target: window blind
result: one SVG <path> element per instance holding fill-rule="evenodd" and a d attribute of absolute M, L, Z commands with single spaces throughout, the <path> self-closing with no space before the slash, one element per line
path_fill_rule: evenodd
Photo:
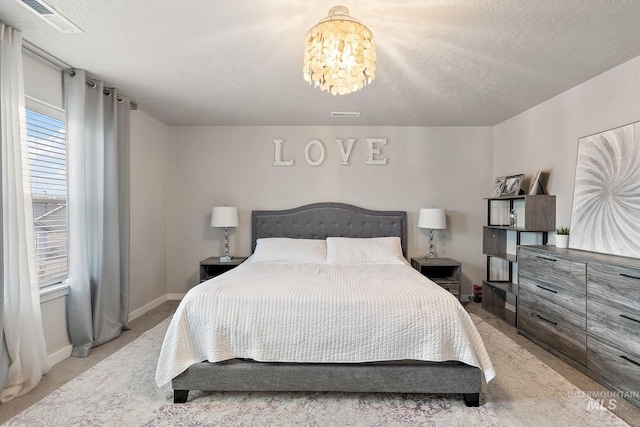
<path fill-rule="evenodd" d="M 66 141 L 65 122 L 59 119 L 27 108 L 26 115 L 27 135 L 29 158 L 29 172 L 31 184 L 35 238 L 37 269 L 40 287 L 45 286 L 62 281 L 67 275 L 67 186 L 66 163 Z"/>

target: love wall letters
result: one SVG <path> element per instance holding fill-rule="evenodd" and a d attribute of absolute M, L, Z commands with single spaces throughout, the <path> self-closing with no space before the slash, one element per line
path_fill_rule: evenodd
<path fill-rule="evenodd" d="M 315 139 L 308 142 L 303 151 L 305 161 L 308 166 L 315 167 L 319 166 L 325 161 L 325 145 L 319 140 Z M 382 155 L 382 146 L 387 144 L 386 138 L 366 138 L 368 152 L 368 156 L 365 162 L 366 165 L 387 165 L 387 158 Z M 347 139 L 336 139 L 336 144 L 342 160 L 340 164 L 346 166 L 350 165 L 352 151 L 356 142 L 355 138 Z M 274 149 L 274 159 L 272 165 L 288 167 L 294 166 L 294 158 L 284 159 L 284 139 L 273 139 Z"/>

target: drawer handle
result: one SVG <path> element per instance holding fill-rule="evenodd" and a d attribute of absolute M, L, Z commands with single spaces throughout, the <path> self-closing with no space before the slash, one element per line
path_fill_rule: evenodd
<path fill-rule="evenodd" d="M 537 287 L 546 291 L 553 292 L 551 293 L 556 293 L 557 295 L 557 291 L 538 285 L 536 285 Z"/>
<path fill-rule="evenodd" d="M 624 318 L 628 320 L 634 321 L 635 322 L 640 323 L 640 320 L 633 318 L 624 314 L 620 314 L 620 317 Z"/>
<path fill-rule="evenodd" d="M 640 363 L 637 362 L 633 360 L 626 356 L 622 355 L 619 357 L 637 366 L 640 366 Z"/>
<path fill-rule="evenodd" d="M 542 256 L 538 256 L 540 255 L 536 256 L 537 258 L 545 260 L 550 261 L 556 262 L 558 260 Z"/>
<path fill-rule="evenodd" d="M 546 322 L 554 325 L 555 326 L 559 325 L 557 323 L 547 319 L 538 314 L 536 314 L 537 317 L 542 320 Z M 623 357 L 625 356 L 620 356 Z"/>
<path fill-rule="evenodd" d="M 620 276 L 622 276 L 628 278 L 639 280 L 640 280 L 640 277 L 635 276 L 627 274 L 621 273 L 620 272 Z"/>

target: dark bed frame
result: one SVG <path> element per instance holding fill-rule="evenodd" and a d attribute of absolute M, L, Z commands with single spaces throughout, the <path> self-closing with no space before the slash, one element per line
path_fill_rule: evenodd
<path fill-rule="evenodd" d="M 460 362 L 425 362 L 412 360 L 350 364 L 338 363 L 267 363 L 236 359 L 215 363 L 205 362 L 196 363 L 172 380 L 175 404 L 186 402 L 190 390 L 225 391 L 318 391 L 353 392 L 444 393 L 462 393 L 467 406 L 479 406 L 479 399 L 482 386 L 482 373 L 480 369 Z M 252 212 L 252 251 L 258 238 L 279 237 L 323 239 L 327 237 L 378 237 L 397 236 L 401 238 L 403 254 L 407 257 L 407 214 L 403 211 L 378 211 L 365 209 L 342 203 L 317 203 L 286 210 L 258 210 Z"/>

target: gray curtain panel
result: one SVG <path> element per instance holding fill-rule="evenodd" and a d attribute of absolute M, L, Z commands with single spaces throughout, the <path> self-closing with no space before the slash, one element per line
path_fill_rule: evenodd
<path fill-rule="evenodd" d="M 69 331 L 73 347 L 72 356 L 86 357 L 92 347 L 105 343 L 118 336 L 123 329 L 128 329 L 129 283 L 129 155 L 130 99 L 120 96 L 115 89 L 105 88 L 103 82 L 88 79 L 84 70 L 65 70 L 63 74 L 67 128 L 68 172 L 69 270 Z"/>

